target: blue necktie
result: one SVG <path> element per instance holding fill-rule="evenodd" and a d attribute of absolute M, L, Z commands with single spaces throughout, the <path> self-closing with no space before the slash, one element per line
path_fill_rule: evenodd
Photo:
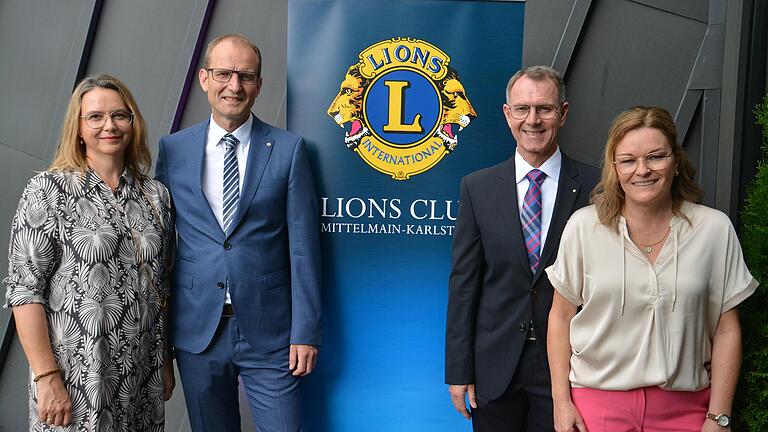
<path fill-rule="evenodd" d="M 524 198 L 521 216 L 521 220 L 526 247 L 531 271 L 535 273 L 539 265 L 541 246 L 541 214 L 542 210 L 541 201 L 541 184 L 547 175 L 538 169 L 533 169 L 526 176 L 529 182 L 528 188 Z"/>
<path fill-rule="evenodd" d="M 236 137 L 228 133 L 222 139 L 226 147 L 224 159 L 223 180 L 223 229 L 227 233 L 235 215 L 238 205 L 240 192 L 239 183 L 239 174 L 238 163 L 236 155 L 236 147 L 239 142 Z"/>

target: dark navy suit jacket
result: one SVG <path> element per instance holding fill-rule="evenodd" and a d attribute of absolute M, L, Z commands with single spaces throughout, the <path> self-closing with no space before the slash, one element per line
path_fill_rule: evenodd
<path fill-rule="evenodd" d="M 546 360 L 546 338 L 548 314 L 552 304 L 553 288 L 543 270 L 554 262 L 564 226 L 573 212 L 589 203 L 589 196 L 598 179 L 598 171 L 594 168 L 563 156 L 555 204 L 540 264 L 535 274 L 531 273 L 519 216 L 515 169 L 514 157 L 495 166 L 475 172 L 462 179 L 459 210 L 453 242 L 452 267 L 449 283 L 449 299 L 446 329 L 446 384 L 475 384 L 477 392 L 489 399 L 495 399 L 502 395 L 509 385 L 516 369 L 526 340 L 529 323 L 533 321 L 541 357 Z M 549 370 L 545 360 L 541 367 Z"/>
<path fill-rule="evenodd" d="M 170 191 L 175 206 L 178 247 L 174 270 L 170 303 L 170 336 L 172 345 L 187 352 L 200 353 L 210 344 L 220 319 L 228 280 L 232 305 L 245 338 L 256 352 L 269 352 L 295 344 L 321 345 L 321 266 L 319 252 L 319 216 L 317 198 L 303 140 L 298 135 L 273 127 L 254 117 L 247 163 L 238 209 L 229 233 L 223 231 L 213 213 L 201 186 L 209 120 L 160 139 L 156 176 Z"/>

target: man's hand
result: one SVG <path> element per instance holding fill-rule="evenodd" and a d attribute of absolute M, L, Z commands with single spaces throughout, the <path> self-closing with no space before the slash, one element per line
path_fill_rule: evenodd
<path fill-rule="evenodd" d="M 311 373 L 315 367 L 318 349 L 314 346 L 310 345 L 298 345 L 290 344 L 289 363 L 289 369 L 293 371 L 292 376 L 305 376 Z"/>
<path fill-rule="evenodd" d="M 467 419 L 471 419 L 471 412 L 467 408 L 465 400 L 465 394 L 469 401 L 469 405 L 472 409 L 476 409 L 477 405 L 475 391 L 475 384 L 469 384 L 467 385 L 450 385 L 449 390 L 452 402 L 456 410 Z"/>

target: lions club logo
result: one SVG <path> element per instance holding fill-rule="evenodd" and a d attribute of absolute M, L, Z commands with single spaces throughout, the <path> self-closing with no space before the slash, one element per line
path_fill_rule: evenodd
<path fill-rule="evenodd" d="M 371 45 L 359 53 L 359 62 L 349 67 L 338 92 L 327 111 L 328 115 L 346 131 L 344 140 L 347 147 L 358 154 L 371 167 L 398 180 L 406 180 L 435 166 L 446 155 L 454 150 L 458 143 L 458 133 L 477 117 L 455 70 L 449 66 L 450 58 L 441 50 L 428 42 L 407 38 L 394 38 Z"/>

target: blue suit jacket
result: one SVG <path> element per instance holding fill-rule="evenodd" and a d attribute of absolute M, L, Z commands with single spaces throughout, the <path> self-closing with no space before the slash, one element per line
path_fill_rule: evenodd
<path fill-rule="evenodd" d="M 220 319 L 228 280 L 232 305 L 245 338 L 256 352 L 268 352 L 295 344 L 321 345 L 321 270 L 319 242 L 319 213 L 312 175 L 303 141 L 299 136 L 271 126 L 254 117 L 247 163 L 238 210 L 229 232 L 225 233 L 217 222 L 202 188 L 205 147 L 209 122 L 204 122 L 160 139 L 155 177 L 168 187 L 175 205 L 178 248 L 173 274 L 170 307 L 170 339 L 175 347 L 193 353 L 202 352 L 211 342 Z"/>

